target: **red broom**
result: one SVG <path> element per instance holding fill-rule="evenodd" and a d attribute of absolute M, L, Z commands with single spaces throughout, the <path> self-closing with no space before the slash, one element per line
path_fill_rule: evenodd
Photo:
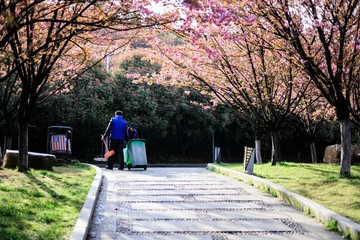
<path fill-rule="evenodd" d="M 109 151 L 106 143 L 103 137 L 103 136 L 102 134 L 102 138 L 101 138 L 103 142 L 105 147 L 105 151 L 106 151 L 104 155 L 104 158 L 108 158 L 116 153 L 114 152 L 116 151 L 112 150 Z"/>

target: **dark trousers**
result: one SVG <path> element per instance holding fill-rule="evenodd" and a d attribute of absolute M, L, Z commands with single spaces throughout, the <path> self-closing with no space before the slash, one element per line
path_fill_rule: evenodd
<path fill-rule="evenodd" d="M 124 158 L 123 154 L 124 140 L 115 139 L 111 139 L 110 142 L 110 146 L 109 150 L 114 150 L 115 152 L 115 154 L 109 157 L 108 161 L 107 163 L 109 168 L 113 168 L 114 164 L 115 161 L 119 162 L 119 169 L 124 169 Z"/>

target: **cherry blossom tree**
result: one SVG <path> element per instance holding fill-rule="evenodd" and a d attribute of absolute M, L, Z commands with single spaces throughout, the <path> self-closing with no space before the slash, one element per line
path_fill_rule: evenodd
<path fill-rule="evenodd" d="M 275 36 L 287 42 L 281 47 L 291 55 L 294 63 L 302 67 L 321 94 L 331 106 L 335 107 L 337 119 L 340 123 L 341 141 L 341 164 L 340 175 L 344 177 L 350 177 L 351 141 L 350 121 L 357 122 L 358 118 L 358 96 L 357 92 L 359 79 L 360 23 L 360 5 L 358 0 L 343 1 L 337 0 L 306 0 L 302 1 L 290 0 L 265 0 L 234 2 L 230 0 L 216 1 L 209 0 L 199 1 L 185 1 L 188 11 L 183 8 L 181 12 L 185 23 L 177 29 L 185 36 L 199 37 L 204 35 L 203 25 L 222 25 L 221 31 L 230 32 L 223 26 L 232 23 L 238 24 L 243 21 L 250 25 L 258 25 L 266 34 Z"/>
<path fill-rule="evenodd" d="M 260 139 L 264 131 L 270 131 L 272 143 L 272 154 L 271 161 L 274 166 L 280 159 L 280 151 L 278 137 L 283 121 L 292 114 L 305 110 L 300 103 L 309 85 L 309 80 L 302 77 L 302 72 L 292 61 L 292 57 L 278 47 L 285 43 L 270 35 L 265 35 L 259 27 L 254 27 L 250 31 L 242 27 L 233 26 L 230 33 L 218 34 L 219 29 L 213 26 L 205 30 L 206 34 L 202 38 L 189 36 L 183 40 L 189 42 L 176 47 L 167 45 L 161 46 L 161 43 L 157 43 L 161 52 L 177 66 L 167 64 L 167 69 L 163 71 L 163 81 L 169 79 L 175 84 L 180 81 L 193 85 L 198 85 L 210 89 L 221 102 L 225 103 L 233 109 L 240 115 L 245 116 L 253 126 L 256 136 L 255 144 L 258 162 L 261 162 Z M 177 79 L 173 71 L 174 67 L 181 68 L 181 79 Z M 184 75 L 190 77 L 184 79 Z"/>
<path fill-rule="evenodd" d="M 355 76 L 356 79 L 358 79 L 358 81 L 355 81 L 354 86 L 351 90 L 351 105 L 353 106 L 352 111 L 351 119 L 354 126 L 355 127 L 357 128 L 358 132 L 360 132 L 360 80 L 359 82 L 360 76 Z M 358 71 L 358 74 L 360 74 L 360 71 Z"/>
<path fill-rule="evenodd" d="M 304 110 L 298 113 L 296 119 L 299 124 L 298 124 L 307 137 L 310 147 L 310 154 L 312 163 L 317 163 L 317 157 L 315 141 L 315 136 L 317 129 L 319 125 L 326 121 L 332 121 L 335 117 L 335 113 L 334 109 L 330 105 L 321 95 L 318 89 L 311 86 L 306 93 L 304 97 L 301 102 L 304 106 Z"/>
<path fill-rule="evenodd" d="M 350 170 L 351 156 L 351 137 L 350 122 L 351 118 L 356 119 L 357 111 L 354 90 L 358 86 L 360 66 L 359 64 L 360 58 L 360 5 L 358 0 L 342 1 L 335 0 L 329 1 L 317 1 L 313 0 L 295 1 L 290 0 L 282 1 L 273 1 L 259 0 L 250 5 L 254 11 L 253 14 L 259 18 L 258 21 L 263 23 L 266 28 L 273 34 L 287 41 L 289 51 L 292 51 L 295 57 L 309 76 L 314 84 L 320 91 L 323 97 L 328 101 L 330 105 L 335 107 L 337 119 L 340 123 L 341 141 L 341 164 L 340 175 L 344 177 L 351 176 Z"/>
<path fill-rule="evenodd" d="M 27 157 L 28 147 L 28 123 L 35 105 L 47 97 L 44 93 L 49 90 L 61 88 L 67 84 L 62 81 L 75 74 L 77 67 L 82 65 L 89 56 L 89 52 L 84 46 L 90 43 L 100 43 L 106 41 L 108 45 L 114 44 L 114 36 L 120 40 L 122 35 L 118 36 L 114 33 L 128 32 L 138 29 L 168 22 L 166 15 L 159 18 L 148 9 L 149 1 L 136 1 L 136 3 L 130 3 L 115 1 L 104 2 L 95 0 L 83 2 L 73 1 L 46 1 L 42 0 L 24 1 L 15 1 L 9 0 L 0 2 L 1 11 L 0 20 L 3 24 L 0 27 L 0 55 L 9 54 L 13 62 L 13 68 L 6 72 L 1 71 L 0 82 L 8 81 L 11 75 L 16 73 L 21 83 L 19 92 L 20 100 L 17 114 L 19 131 L 19 171 L 28 171 Z M 73 58 L 66 58 L 69 54 Z M 75 59 L 73 53 L 77 53 Z"/>
<path fill-rule="evenodd" d="M 4 143 L 2 148 L 4 155 L 7 149 L 11 149 L 12 142 L 13 138 L 12 137 L 17 127 L 13 125 L 16 121 L 16 111 L 18 107 L 19 103 L 19 96 L 16 94 L 19 92 L 20 84 L 18 77 L 15 73 L 8 77 L 8 81 L 0 82 L 0 104 L 1 108 L 0 112 L 2 113 L 4 121 L 4 130 L 5 128 Z M 8 59 L 3 59 L 0 61 L 4 63 L 3 67 L 5 72 L 10 71 L 12 62 Z"/>

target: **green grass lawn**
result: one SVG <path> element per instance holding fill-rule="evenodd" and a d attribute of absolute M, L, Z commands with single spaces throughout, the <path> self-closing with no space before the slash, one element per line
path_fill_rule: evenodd
<path fill-rule="evenodd" d="M 68 167 L 54 167 L 54 171 L 36 170 L 32 170 L 26 174 L 13 170 L 6 169 L 0 170 L 0 235 L 2 240 L 13 239 L 20 240 L 24 239 L 28 240 L 51 239 L 69 239 L 77 220 L 79 214 L 94 178 L 96 171 L 88 166 L 76 165 L 71 165 Z"/>
<path fill-rule="evenodd" d="M 254 175 L 268 180 L 289 190 L 312 200 L 344 216 L 349 218 L 358 223 L 360 223 L 360 166 L 351 166 L 351 171 L 352 177 L 348 179 L 342 178 L 339 177 L 340 165 L 319 164 L 306 164 L 298 163 L 282 162 L 273 167 L 269 164 L 255 164 L 254 169 Z M 227 168 L 238 171 L 243 171 L 243 164 L 229 164 L 221 163 L 220 165 Z"/>

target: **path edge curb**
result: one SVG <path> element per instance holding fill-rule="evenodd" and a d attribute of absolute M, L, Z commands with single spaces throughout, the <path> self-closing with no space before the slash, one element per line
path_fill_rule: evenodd
<path fill-rule="evenodd" d="M 98 167 L 94 165 L 90 164 L 85 164 L 83 165 L 88 165 L 96 170 L 96 174 L 94 178 L 93 182 L 87 195 L 87 197 L 85 201 L 81 210 L 73 231 L 70 237 L 70 240 L 86 240 L 88 232 L 90 227 L 91 221 L 95 208 L 103 178 L 103 171 Z"/>
<path fill-rule="evenodd" d="M 273 196 L 282 199 L 283 201 L 300 210 L 310 217 L 313 216 L 317 220 L 326 226 L 330 225 L 335 223 L 337 227 L 337 231 L 353 240 L 360 240 L 360 224 L 357 223 L 343 216 L 332 211 L 317 203 L 316 203 L 309 199 L 288 190 L 282 187 L 264 179 L 251 175 L 250 175 L 222 167 L 209 163 L 206 168 L 211 171 L 240 180 L 250 185 L 252 185 Z"/>

